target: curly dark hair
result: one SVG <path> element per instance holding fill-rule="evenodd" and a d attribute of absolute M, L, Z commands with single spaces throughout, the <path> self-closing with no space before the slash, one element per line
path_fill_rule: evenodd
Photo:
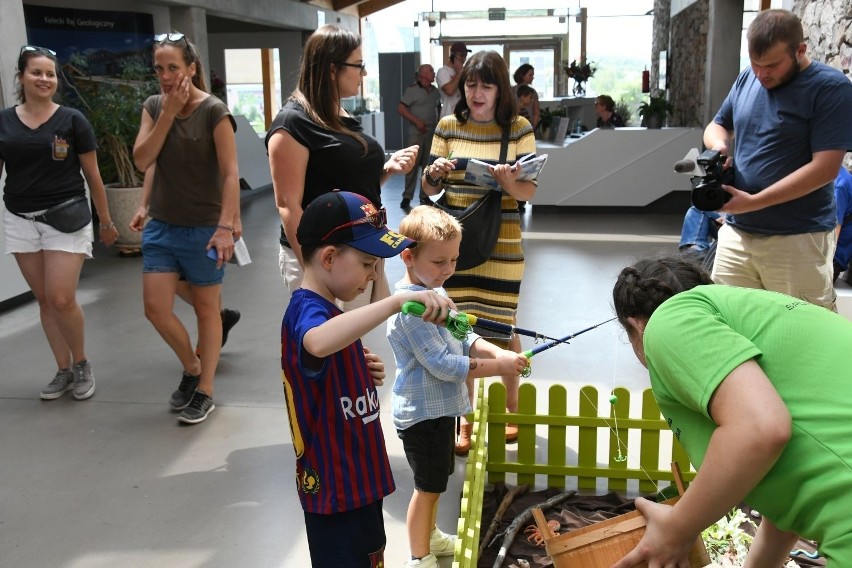
<path fill-rule="evenodd" d="M 634 264 L 623 269 L 619 275 L 613 289 L 613 303 L 619 322 L 628 330 L 628 317 L 649 318 L 660 305 L 674 295 L 701 285 L 713 283 L 709 275 L 700 265 L 684 255 L 669 255 L 642 259 Z"/>

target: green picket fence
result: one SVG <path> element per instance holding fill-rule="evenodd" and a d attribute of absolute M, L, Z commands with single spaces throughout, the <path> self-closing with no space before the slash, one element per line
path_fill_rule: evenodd
<path fill-rule="evenodd" d="M 523 383 L 519 390 L 519 413 L 510 415 L 504 411 L 506 398 L 505 387 L 498 381 L 490 383 L 485 397 L 485 381 L 480 381 L 472 442 L 465 474 L 453 568 L 477 568 L 482 506 L 485 484 L 504 482 L 507 473 L 517 474 L 517 484 L 535 486 L 535 475 L 546 475 L 547 487 L 565 488 L 569 478 L 574 478 L 579 491 L 595 492 L 599 478 L 605 478 L 608 490 L 624 492 L 630 479 L 637 479 L 640 493 L 655 493 L 674 481 L 670 468 L 660 468 L 660 456 L 666 455 L 666 463 L 679 462 L 686 483 L 694 478 L 686 453 L 676 439 L 662 449 L 660 432 L 668 428 L 649 389 L 642 393 L 641 418 L 629 417 L 631 392 L 623 388 L 614 389 L 617 402 L 611 405 L 608 392 L 601 395 L 595 388 L 586 385 L 577 393 L 579 410 L 578 415 L 567 415 L 568 391 L 563 385 L 552 385 L 548 391 L 548 406 L 545 414 L 537 414 L 535 384 Z M 510 422 L 520 426 L 515 460 L 508 454 L 504 434 L 505 424 Z M 547 464 L 536 463 L 536 425 L 546 425 Z M 577 428 L 576 463 L 568 463 L 568 428 Z M 609 433 L 606 450 L 608 464 L 598 464 L 600 428 Z M 633 438 L 628 435 L 629 430 L 639 430 L 638 443 L 631 447 Z M 630 467 L 629 463 L 638 455 L 639 467 Z"/>

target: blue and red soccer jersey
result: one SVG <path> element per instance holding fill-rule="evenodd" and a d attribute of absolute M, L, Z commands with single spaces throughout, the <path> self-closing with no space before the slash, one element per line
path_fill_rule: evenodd
<path fill-rule="evenodd" d="M 379 397 L 369 372 L 360 340 L 321 360 L 309 361 L 310 355 L 302 351 L 302 341 L 307 331 L 342 313 L 339 308 L 314 292 L 301 289 L 294 291 L 284 316 L 281 333 L 283 382 L 293 444 L 297 459 L 297 489 L 304 510 L 310 513 L 329 514 L 357 509 L 383 498 L 393 492 L 395 487 L 388 459 L 379 413 Z"/>

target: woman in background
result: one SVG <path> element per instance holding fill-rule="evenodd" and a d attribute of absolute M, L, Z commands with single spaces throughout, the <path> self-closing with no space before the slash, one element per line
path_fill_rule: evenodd
<path fill-rule="evenodd" d="M 848 566 L 852 555 L 852 475 L 852 446 L 848 421 L 852 387 L 849 376 L 852 365 L 852 323 L 832 311 L 782 294 L 763 290 L 713 285 L 707 272 L 684 255 L 642 260 L 622 270 L 612 292 L 615 310 L 640 363 L 648 369 L 653 393 L 676 438 L 682 443 L 699 473 L 681 498 L 673 507 L 637 498 L 636 506 L 647 520 L 647 529 L 639 545 L 612 568 L 629 568 L 640 564 L 654 566 L 686 566 L 688 552 L 701 532 L 742 501 L 761 512 L 762 519 L 746 559 L 746 566 L 782 566 L 799 537 L 819 541 L 819 551 L 830 567 Z"/>
<path fill-rule="evenodd" d="M 522 245 L 518 200 L 529 200 L 537 190 L 535 181 L 518 181 L 519 168 L 512 168 L 517 160 L 536 152 L 533 128 L 525 118 L 519 117 L 516 97 L 510 83 L 506 64 L 500 55 L 493 51 L 479 51 L 466 61 L 460 76 L 461 98 L 454 110 L 454 114 L 440 119 L 433 141 L 430 163 L 423 176 L 423 188 L 430 196 L 445 190 L 447 207 L 461 211 L 491 190 L 465 182 L 464 175 L 468 159 L 475 158 L 489 163 L 494 177 L 502 188 L 502 216 L 498 243 L 490 258 L 480 265 L 466 270 L 459 270 L 443 285 L 460 310 L 484 318 L 515 325 L 518 300 L 525 263 Z M 507 410 L 517 412 L 519 378 L 516 374 L 501 377 L 507 389 Z M 463 418 L 455 453 L 465 456 L 470 448 L 471 424 Z M 501 347 L 520 352 L 520 340 L 515 337 L 507 341 L 491 340 Z M 508 130 L 507 163 L 498 163 L 504 129 Z M 517 441 L 517 425 L 509 424 L 506 429 L 507 441 Z M 473 398 L 472 384 L 468 384 L 469 394 Z"/>
<path fill-rule="evenodd" d="M 18 98 L 20 104 L 0 112 L 0 169 L 6 168 L 4 227 L 7 254 L 13 254 L 24 278 L 38 301 L 41 323 L 58 368 L 55 376 L 39 395 L 44 400 L 58 399 L 71 389 L 76 400 L 86 400 L 94 394 L 95 382 L 91 365 L 85 352 L 83 311 L 75 298 L 84 259 L 92 257 L 93 227 L 91 221 L 74 233 L 66 233 L 34 218 L 53 207 L 76 197 L 85 196 L 84 177 L 89 187 L 100 220 L 99 233 L 102 242 L 110 246 L 119 236 L 112 222 L 96 157 L 97 141 L 91 125 L 79 111 L 55 103 L 53 99 L 58 89 L 58 65 L 55 52 L 47 48 L 25 45 L 21 50 L 17 64 Z"/>
<path fill-rule="evenodd" d="M 596 123 L 597 128 L 608 128 L 625 127 L 625 122 L 621 115 L 615 112 L 615 102 L 609 95 L 600 95 L 595 100 L 594 105 L 594 109 L 598 117 Z"/>
<path fill-rule="evenodd" d="M 180 384 L 170 397 L 169 404 L 174 410 L 182 410 L 177 420 L 189 424 L 201 423 L 214 408 L 213 397 L 214 379 L 222 344 L 222 323 L 219 301 L 225 263 L 233 253 L 234 241 L 240 234 L 238 166 L 234 133 L 236 126 L 227 106 L 207 92 L 202 65 L 196 49 L 182 33 L 155 35 L 154 68 L 163 93 L 149 98 L 143 105 L 141 124 L 134 148 L 134 159 L 141 172 L 156 164 L 148 209 L 141 208 L 131 224 L 141 225 L 146 214 L 151 217 L 143 232 L 143 294 L 146 316 L 177 356 L 184 368 Z M 200 359 L 192 346 L 188 332 L 173 310 L 180 275 L 189 283 L 198 327 Z"/>

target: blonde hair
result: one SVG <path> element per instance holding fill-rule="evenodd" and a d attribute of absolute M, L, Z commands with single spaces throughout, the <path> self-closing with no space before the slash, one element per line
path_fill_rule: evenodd
<path fill-rule="evenodd" d="M 444 211 L 432 206 L 422 205 L 416 207 L 401 220 L 399 231 L 403 235 L 420 243 L 448 241 L 461 236 L 462 227 L 458 220 Z M 413 247 L 412 252 L 417 253 L 419 247 Z"/>

